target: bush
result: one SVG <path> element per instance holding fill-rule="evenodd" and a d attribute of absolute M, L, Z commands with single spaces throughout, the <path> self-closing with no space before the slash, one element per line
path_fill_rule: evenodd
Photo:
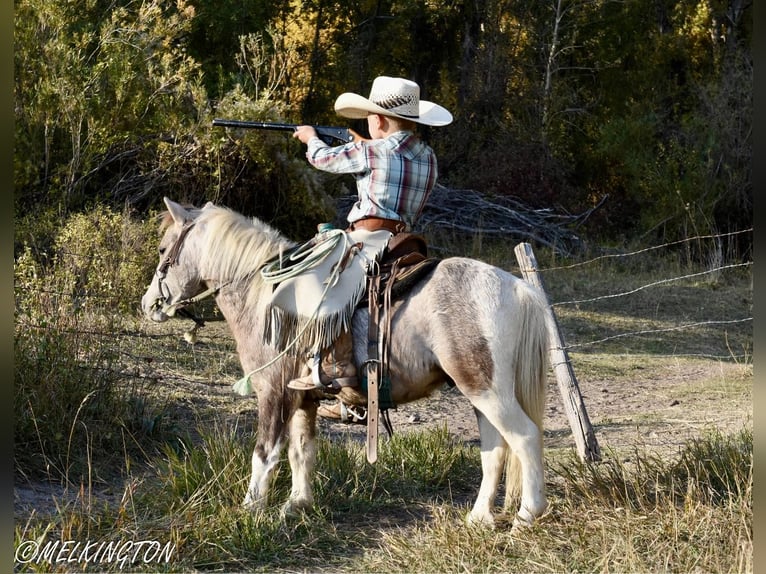
<path fill-rule="evenodd" d="M 156 228 L 152 223 L 141 224 L 133 222 L 125 213 L 116 213 L 108 208 L 99 206 L 91 212 L 72 216 L 59 231 L 54 244 L 54 257 L 51 277 L 64 296 L 71 299 L 73 310 L 84 308 L 94 309 L 101 308 L 126 313 L 134 312 L 157 262 L 155 254 L 156 246 Z"/>
<path fill-rule="evenodd" d="M 146 399 L 142 383 L 123 373 L 118 363 L 119 351 L 113 335 L 119 327 L 121 313 L 132 313 L 146 283 L 139 278 L 151 276 L 154 262 L 150 263 L 149 252 L 155 249 L 147 237 L 149 226 L 132 222 L 124 215 L 101 208 L 70 218 L 55 237 L 53 254 L 36 258 L 28 245 L 15 262 L 14 413 L 15 468 L 23 475 L 72 480 L 78 475 L 111 474 L 114 460 L 139 451 L 135 442 L 143 438 L 159 436 L 165 431 L 162 409 Z"/>

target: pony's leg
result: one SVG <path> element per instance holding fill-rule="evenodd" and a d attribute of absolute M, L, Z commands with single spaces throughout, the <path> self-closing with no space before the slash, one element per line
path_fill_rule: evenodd
<path fill-rule="evenodd" d="M 485 391 L 481 396 L 472 398 L 473 403 L 486 419 L 503 437 L 511 450 L 509 454 L 517 457 L 521 472 L 521 497 L 520 506 L 514 521 L 514 525 L 530 525 L 548 508 L 545 492 L 542 437 L 541 430 L 527 415 L 516 401 L 506 405 L 493 391 Z"/>
<path fill-rule="evenodd" d="M 494 526 L 493 509 L 498 486 L 502 477 L 507 451 L 507 444 L 501 435 L 480 411 L 475 410 L 480 433 L 481 445 L 482 480 L 478 495 L 472 510 L 468 515 L 467 520 L 468 524 L 482 524 L 490 527 Z"/>
<path fill-rule="evenodd" d="M 290 424 L 290 436 L 288 450 L 288 457 L 291 469 L 292 483 L 291 495 L 283 508 L 283 514 L 290 515 L 309 508 L 313 505 L 313 494 L 311 481 L 316 459 L 316 421 L 317 403 L 313 401 L 304 401 L 303 405 L 293 414 Z"/>
<path fill-rule="evenodd" d="M 253 510 L 264 507 L 266 503 L 271 476 L 274 469 L 279 460 L 282 447 L 282 441 L 278 440 L 274 443 L 270 445 L 261 444 L 259 439 L 252 456 L 252 465 L 251 476 L 248 488 L 243 505 L 248 509 Z"/>
<path fill-rule="evenodd" d="M 274 469 L 279 461 L 281 452 L 284 444 L 285 428 L 282 404 L 283 398 L 273 396 L 259 396 L 259 407 L 258 428 L 255 448 L 252 457 L 252 466 L 251 477 L 243 505 L 247 508 L 253 510 L 264 507 L 266 503 L 271 477 Z"/>

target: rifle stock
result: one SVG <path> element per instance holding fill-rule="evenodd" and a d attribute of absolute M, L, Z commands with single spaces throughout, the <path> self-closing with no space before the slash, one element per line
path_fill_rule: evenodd
<path fill-rule="evenodd" d="M 256 129 L 294 132 L 299 124 L 275 123 L 237 120 L 232 120 L 217 118 L 212 121 L 213 126 L 247 129 Z M 330 146 L 335 142 L 339 142 L 343 144 L 351 142 L 360 137 L 348 128 L 329 126 L 312 126 L 317 133 L 317 136 Z"/>

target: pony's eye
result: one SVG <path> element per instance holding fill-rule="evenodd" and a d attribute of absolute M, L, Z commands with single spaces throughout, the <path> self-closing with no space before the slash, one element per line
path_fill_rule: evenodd
<path fill-rule="evenodd" d="M 159 254 L 163 256 L 166 251 L 166 248 L 164 247 L 160 247 L 159 250 Z"/>

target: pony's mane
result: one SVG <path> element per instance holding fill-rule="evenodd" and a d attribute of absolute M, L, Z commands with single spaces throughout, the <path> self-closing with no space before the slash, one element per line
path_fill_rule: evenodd
<path fill-rule="evenodd" d="M 227 208 L 211 205 L 199 211 L 196 225 L 205 227 L 206 244 L 199 260 L 200 269 L 210 278 L 217 278 L 221 280 L 235 282 L 245 279 L 260 282 L 260 274 L 256 272 L 272 257 L 294 245 L 291 241 L 267 224 L 255 218 L 248 218 Z"/>

